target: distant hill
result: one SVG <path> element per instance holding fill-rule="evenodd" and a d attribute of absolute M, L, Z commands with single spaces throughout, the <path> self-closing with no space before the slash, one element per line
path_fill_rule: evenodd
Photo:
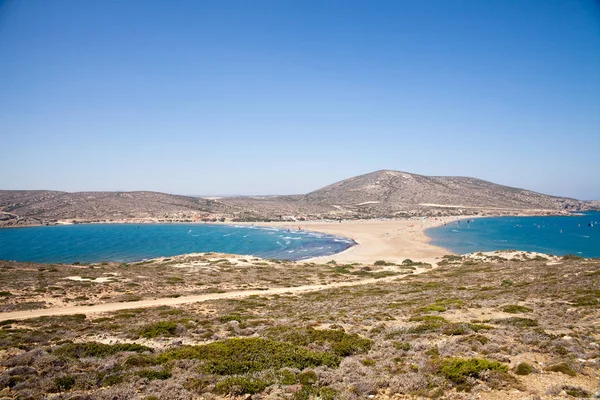
<path fill-rule="evenodd" d="M 213 200 L 153 192 L 77 192 L 73 193 L 54 191 L 0 191 L 0 224 L 8 225 L 17 224 L 26 225 L 62 221 L 76 220 L 97 222 L 108 220 L 119 220 L 153 218 L 184 219 L 187 214 L 200 212 L 211 213 L 224 211 L 226 207 Z"/>
<path fill-rule="evenodd" d="M 467 177 L 437 176 L 425 176 L 398 171 L 383 170 L 343 180 L 310 193 L 306 195 L 306 201 L 317 204 L 336 204 L 350 208 L 362 208 L 390 212 L 401 210 L 432 208 L 471 208 L 521 210 L 577 210 L 587 207 L 585 203 L 575 199 L 550 196 L 526 190 L 496 184 L 484 180 Z"/>
<path fill-rule="evenodd" d="M 364 218 L 421 215 L 454 215 L 479 213 L 489 215 L 517 214 L 522 213 L 552 214 L 600 208 L 600 201 L 588 202 L 546 195 L 526 190 L 496 184 L 475 178 L 461 177 L 426 176 L 397 171 L 382 170 L 341 181 L 304 195 L 284 196 L 264 196 L 216 198 L 202 198 L 153 192 L 79 192 L 73 193 L 54 191 L 0 191 L 0 226 L 14 226 L 44 224 L 69 221 L 84 222 L 128 221 L 188 221 L 211 220 L 223 218 L 239 220 L 303 219 L 328 218 Z"/>

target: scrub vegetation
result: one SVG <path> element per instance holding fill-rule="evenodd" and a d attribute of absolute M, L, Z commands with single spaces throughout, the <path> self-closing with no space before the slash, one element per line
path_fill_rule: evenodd
<path fill-rule="evenodd" d="M 598 393 L 600 358 L 600 309 L 597 302 L 600 297 L 600 260 L 566 258 L 556 263 L 538 259 L 511 261 L 491 257 L 478 260 L 452 257 L 436 268 L 394 280 L 302 293 L 267 294 L 186 304 L 175 307 L 163 306 L 86 315 L 80 314 L 0 322 L 0 386 L 3 397 L 30 399 L 178 399 L 402 399 L 407 398 L 490 399 L 520 399 L 591 398 Z M 275 279 L 281 287 L 302 282 L 357 278 L 348 272 L 394 272 L 393 266 L 280 263 L 249 259 L 248 274 L 238 273 L 248 289 L 262 286 Z M 157 297 L 170 295 L 172 287 L 185 291 L 171 277 L 180 277 L 187 286 L 192 271 L 163 265 L 172 261 L 155 261 L 136 266 L 110 268 L 124 268 L 118 285 L 136 284 L 145 287 L 145 280 L 134 276 L 149 276 Z M 73 297 L 75 289 L 57 277 L 71 272 L 72 266 L 44 266 L 29 264 L 3 263 L 2 278 L 4 282 L 24 269 L 55 268 L 57 272 L 36 274 L 35 287 Z M 13 310 L 30 301 L 15 283 L 7 289 Z M 199 273 L 191 276 L 194 282 L 203 279 L 224 282 L 237 276 L 228 269 L 243 268 L 237 265 L 224 268 L 225 274 L 201 278 Z M 78 270 L 95 277 L 101 271 L 95 266 Z M 212 286 L 223 290 L 240 289 L 229 282 Z M 94 290 L 115 283 L 92 283 Z M 225 260 L 211 265 L 216 268 L 233 262 Z M 149 287 L 135 294 L 144 297 Z M 286 282 L 283 274 L 298 280 Z M 151 266 L 163 264 L 162 270 Z"/>

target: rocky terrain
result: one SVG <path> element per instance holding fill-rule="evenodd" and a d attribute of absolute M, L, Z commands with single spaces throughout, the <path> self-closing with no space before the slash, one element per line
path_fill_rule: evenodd
<path fill-rule="evenodd" d="M 600 324 L 600 261 L 573 256 L 557 257 L 511 250 L 462 256 L 449 255 L 438 258 L 433 266 L 405 260 L 397 264 L 383 260 L 370 264 L 327 264 L 279 262 L 218 254 L 197 254 L 130 264 L 55 265 L 8 262 L 0 262 L 0 295 L 4 305 L 0 313 L 0 399 L 126 400 L 317 399 L 373 400 L 412 399 L 495 400 L 599 398 L 600 394 Z M 78 313 L 53 313 L 16 319 L 9 311 L 66 308 L 72 305 L 80 305 Z M 201 301 L 172 304 L 168 303 L 196 293 L 214 294 Z M 328 283 L 309 291 L 295 291 L 296 285 Z M 153 306 L 139 305 L 150 296 L 162 300 Z M 100 311 L 92 305 L 106 302 L 113 306 Z M 346 280 L 354 286 L 339 286 Z"/>
<path fill-rule="evenodd" d="M 304 195 L 285 196 L 237 197 L 210 199 L 151 192 L 80 192 L 72 193 L 53 191 L 0 191 L 0 226 L 17 226 L 47 224 L 59 222 L 148 221 L 191 221 L 223 219 L 252 221 L 259 220 L 336 218 L 364 218 L 421 215 L 459 215 L 464 213 L 494 215 L 527 213 L 532 214 L 553 214 L 600 208 L 600 202 L 586 202 L 573 199 L 550 196 L 522 189 L 499 185 L 475 178 L 459 177 L 426 176 L 397 171 L 382 170 L 344 180 Z"/>

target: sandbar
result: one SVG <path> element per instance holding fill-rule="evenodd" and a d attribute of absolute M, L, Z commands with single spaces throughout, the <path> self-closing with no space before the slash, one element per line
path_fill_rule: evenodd
<path fill-rule="evenodd" d="M 313 262 L 326 262 L 332 260 L 339 262 L 349 263 L 353 262 L 370 263 L 380 260 L 399 263 L 406 259 L 434 263 L 436 258 L 453 253 L 447 249 L 430 244 L 430 239 L 425 233 L 426 229 L 446 224 L 454 223 L 458 220 L 476 218 L 476 216 L 456 216 L 452 217 L 424 217 L 404 219 L 368 220 L 358 220 L 330 221 L 326 222 L 318 221 L 280 222 L 257 223 L 254 225 L 282 227 L 296 230 L 299 229 L 330 234 L 354 240 L 357 244 L 342 252 L 332 255 L 312 258 L 304 261 Z"/>

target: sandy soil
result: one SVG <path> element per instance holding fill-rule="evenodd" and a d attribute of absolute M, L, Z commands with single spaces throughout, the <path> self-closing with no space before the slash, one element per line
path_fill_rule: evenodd
<path fill-rule="evenodd" d="M 109 303 L 98 304 L 90 306 L 71 306 L 2 313 L 0 313 L 0 321 L 35 318 L 45 316 L 69 315 L 74 314 L 91 314 L 115 311 L 127 309 L 151 307 L 169 305 L 169 306 L 223 299 L 240 298 L 256 295 L 267 295 L 289 293 L 298 293 L 316 291 L 338 287 L 354 286 L 396 280 L 407 275 L 405 274 L 376 279 L 374 278 L 355 281 L 340 282 L 318 285 L 306 285 L 302 286 L 273 288 L 264 290 L 255 290 L 233 291 L 222 293 L 215 293 L 187 296 L 183 296 L 175 298 L 169 297 L 129 302 Z M 417 268 L 411 275 L 419 274 L 432 268 Z"/>
<path fill-rule="evenodd" d="M 353 239 L 358 245 L 354 246 L 343 252 L 331 256 L 319 257 L 307 260 L 311 262 L 325 262 L 331 260 L 348 263 L 352 262 L 371 263 L 380 260 L 399 263 L 408 258 L 413 260 L 434 263 L 436 258 L 448 254 L 453 254 L 449 250 L 429 244 L 429 237 L 424 233 L 427 228 L 453 223 L 460 219 L 471 219 L 477 217 L 471 216 L 456 217 L 400 219 L 390 220 L 357 220 L 338 222 L 307 221 L 303 222 L 277 222 L 261 223 L 255 225 L 273 226 L 307 230 L 325 233 Z"/>

